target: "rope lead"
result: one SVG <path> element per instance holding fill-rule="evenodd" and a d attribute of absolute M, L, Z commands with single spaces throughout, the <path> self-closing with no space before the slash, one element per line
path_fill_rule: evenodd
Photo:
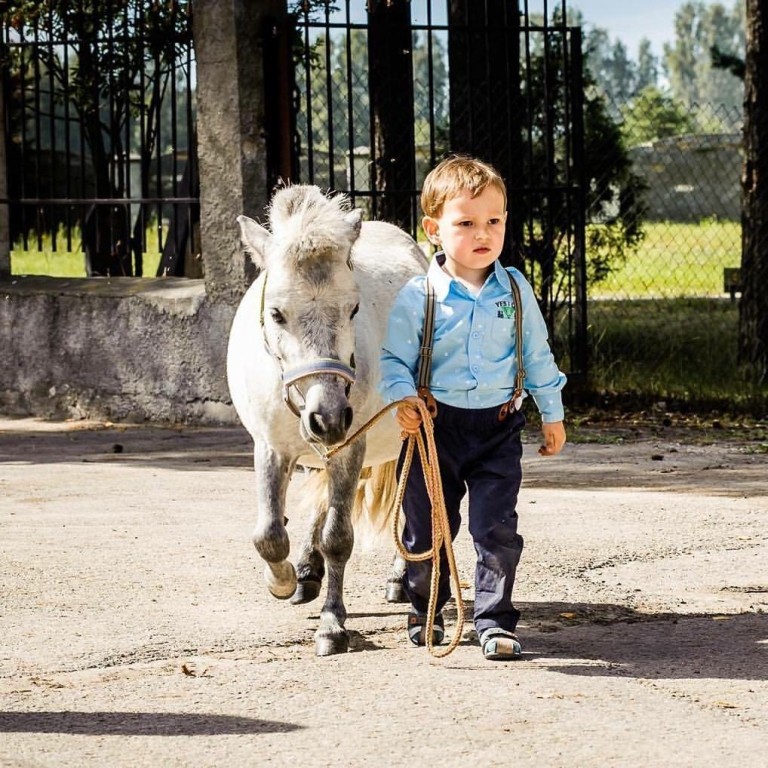
<path fill-rule="evenodd" d="M 406 561 L 419 562 L 432 559 L 432 570 L 425 636 L 428 651 L 434 658 L 443 658 L 449 655 L 460 642 L 465 618 L 465 614 L 458 571 L 453 551 L 452 540 L 439 469 L 439 462 L 433 432 L 433 423 L 428 406 L 421 400 L 401 400 L 384 407 L 342 443 L 331 448 L 325 455 L 326 461 L 345 447 L 353 442 L 373 426 L 389 411 L 406 403 L 418 409 L 422 420 L 422 431 L 407 436 L 408 442 L 396 494 L 392 530 L 393 538 L 398 552 Z M 432 531 L 432 549 L 421 553 L 408 553 L 402 544 L 398 521 L 407 479 L 416 446 L 419 452 L 426 486 L 431 505 Z M 457 618 L 454 633 L 448 645 L 440 651 L 433 646 L 431 628 L 435 623 L 437 597 L 440 574 L 440 550 L 445 548 L 457 608 Z"/>

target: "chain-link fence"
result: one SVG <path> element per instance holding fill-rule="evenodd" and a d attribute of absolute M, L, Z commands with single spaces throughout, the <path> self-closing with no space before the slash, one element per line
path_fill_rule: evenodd
<path fill-rule="evenodd" d="M 741 258 L 740 183 L 742 156 L 740 111 L 704 106 L 676 114 L 674 122 L 648 107 L 633 112 L 626 107 L 615 111 L 630 165 L 626 188 L 588 212 L 588 256 L 591 266 L 588 312 L 592 386 L 600 391 L 637 394 L 689 401 L 723 400 L 738 389 L 737 350 L 739 267 Z"/>

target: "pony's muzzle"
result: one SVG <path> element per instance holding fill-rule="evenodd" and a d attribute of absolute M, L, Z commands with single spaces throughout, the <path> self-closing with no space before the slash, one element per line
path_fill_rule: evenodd
<path fill-rule="evenodd" d="M 352 424 L 354 413 L 346 394 L 346 387 L 343 381 L 325 378 L 308 387 L 305 395 L 300 422 L 306 440 L 329 447 L 343 442 Z"/>
<path fill-rule="evenodd" d="M 329 419 L 327 415 L 319 411 L 311 411 L 306 414 L 306 428 L 310 437 L 326 445 L 335 445 L 344 439 L 353 421 L 353 408 L 348 405 L 340 411 L 338 419 Z"/>
<path fill-rule="evenodd" d="M 307 365 L 283 373 L 284 399 L 289 408 L 299 417 L 304 438 L 329 447 L 343 442 L 352 424 L 354 414 L 348 398 L 351 387 L 355 379 L 354 370 L 337 360 L 324 358 Z M 299 385 L 307 383 L 311 380 L 315 380 L 308 387 L 304 396 Z M 292 398 L 292 391 L 300 396 L 300 404 L 295 403 Z"/>

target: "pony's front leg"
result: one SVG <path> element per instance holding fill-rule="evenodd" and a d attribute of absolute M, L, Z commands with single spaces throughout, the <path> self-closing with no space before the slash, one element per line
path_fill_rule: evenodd
<path fill-rule="evenodd" d="M 354 539 L 351 512 L 365 450 L 364 440 L 358 440 L 335 457 L 328 463 L 329 487 L 329 501 L 328 510 L 319 536 L 319 548 L 325 560 L 327 575 L 327 596 L 321 612 L 320 624 L 316 633 L 316 655 L 321 656 L 347 652 L 350 640 L 344 626 L 347 614 L 343 598 L 345 568 L 352 551 Z"/>
<path fill-rule="evenodd" d="M 284 511 L 287 491 L 292 469 L 292 462 L 274 451 L 266 442 L 254 441 L 254 465 L 257 493 L 257 519 L 252 538 L 257 551 L 266 563 L 264 575 L 270 593 L 279 599 L 286 599 L 292 596 L 296 589 L 297 579 L 294 567 L 287 559 L 290 551 L 290 543 L 286 528 Z"/>

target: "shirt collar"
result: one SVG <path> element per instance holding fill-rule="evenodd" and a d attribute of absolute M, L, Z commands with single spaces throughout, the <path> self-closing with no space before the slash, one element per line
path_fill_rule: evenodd
<path fill-rule="evenodd" d="M 441 251 L 433 255 L 428 271 L 428 276 L 430 283 L 434 288 L 436 297 L 441 301 L 445 299 L 449 292 L 452 284 L 454 282 L 452 277 L 441 268 L 445 261 L 445 253 Z M 505 274 L 505 269 L 498 259 L 494 263 L 493 275 L 502 289 L 507 290 L 509 284 Z"/>
<path fill-rule="evenodd" d="M 509 274 L 505 268 L 498 259 L 494 263 L 494 275 L 501 288 L 507 291 L 509 288 Z"/>

